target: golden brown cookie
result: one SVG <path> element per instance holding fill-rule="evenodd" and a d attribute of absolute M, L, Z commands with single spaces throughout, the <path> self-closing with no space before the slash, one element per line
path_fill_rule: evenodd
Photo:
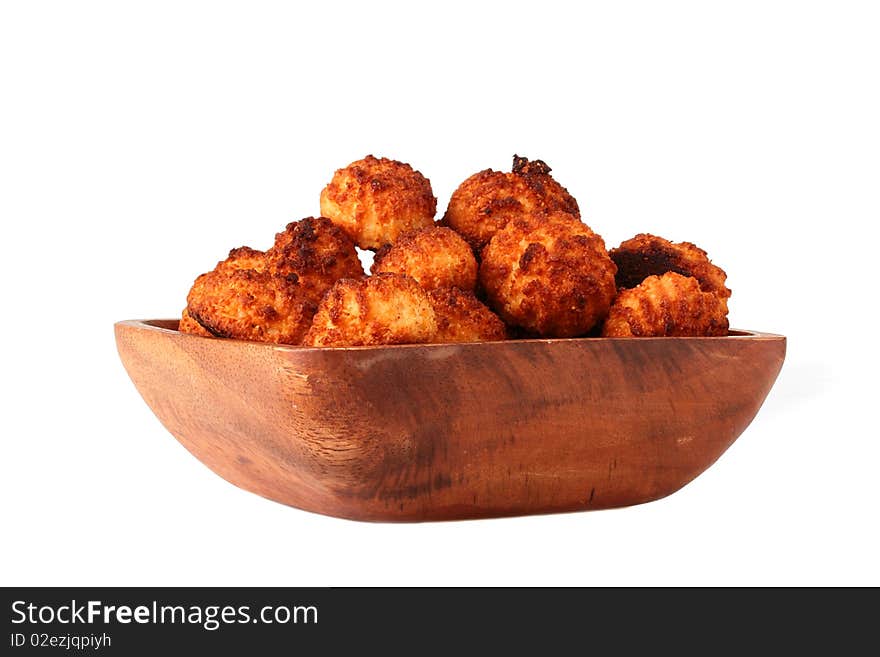
<path fill-rule="evenodd" d="M 578 203 L 566 189 L 550 176 L 550 167 L 541 160 L 530 161 L 526 158 L 515 155 L 512 172 L 500 172 L 489 169 L 476 173 L 464 181 L 454 192 L 441 223 L 462 235 L 478 255 L 494 234 L 514 218 L 522 218 L 541 211 L 561 211 L 580 217 Z"/>
<path fill-rule="evenodd" d="M 731 296 L 731 292 L 726 286 L 726 272 L 710 261 L 705 251 L 690 242 L 673 243 L 663 238 L 648 234 L 639 234 L 623 243 L 609 254 L 619 269 L 616 278 L 618 287 L 627 289 L 636 287 L 649 276 L 662 276 L 666 271 L 696 278 L 704 292 L 714 292 L 724 303 Z"/>
<path fill-rule="evenodd" d="M 506 326 L 500 318 L 476 298 L 473 293 L 455 288 L 436 288 L 427 292 L 435 313 L 437 324 L 437 332 L 433 341 L 439 343 L 476 342 L 505 340 L 507 336 Z"/>
<path fill-rule="evenodd" d="M 660 276 L 650 275 L 634 288 L 621 291 L 612 305 L 601 335 L 608 337 L 720 336 L 727 335 L 728 329 L 727 309 L 723 299 L 712 292 L 704 292 L 696 278 L 683 276 L 673 272 L 668 272 Z"/>
<path fill-rule="evenodd" d="M 401 233 L 432 225 L 436 211 L 436 199 L 433 194 L 429 180 L 409 165 L 398 161 L 368 156 L 336 171 L 331 181 L 322 191 L 320 199 L 321 213 L 343 229 L 359 247 L 366 249 L 377 249 L 388 243 L 393 243 Z"/>
<path fill-rule="evenodd" d="M 603 240 L 587 226 L 567 213 L 557 212 L 514 219 L 496 233 L 483 252 L 479 275 L 491 308 L 507 323 L 543 337 L 571 337 L 583 335 L 604 319 L 616 292 L 614 277 L 617 269 L 608 256 Z"/>
<path fill-rule="evenodd" d="M 437 326 L 433 309 L 425 291 L 410 277 L 397 274 L 382 273 L 368 278 L 339 280 L 326 294 L 319 307 L 304 341 L 305 345 L 327 347 L 420 343 L 432 341 L 437 331 Z"/>
<path fill-rule="evenodd" d="M 321 217 L 310 217 L 288 224 L 284 231 L 277 234 L 273 246 L 266 253 L 267 268 L 273 273 L 283 275 L 295 274 L 308 297 L 317 304 L 334 283 L 341 278 L 360 278 L 364 273 L 354 243 L 346 233 L 327 218 Z"/>
<path fill-rule="evenodd" d="M 374 274 L 384 272 L 405 274 L 415 279 L 426 290 L 444 287 L 455 287 L 465 290 L 474 290 L 477 277 L 477 262 L 468 244 L 454 231 L 448 228 L 433 226 L 404 234 L 392 245 L 387 245 L 376 253 L 371 270 Z"/>

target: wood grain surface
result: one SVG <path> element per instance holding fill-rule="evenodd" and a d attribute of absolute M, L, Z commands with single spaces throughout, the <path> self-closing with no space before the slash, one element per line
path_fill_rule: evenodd
<path fill-rule="evenodd" d="M 175 320 L 122 321 L 115 326 L 119 356 L 138 390 L 165 427 L 198 459 L 229 482 L 270 499 L 313 512 L 359 520 L 386 521 L 447 520 L 611 508 L 655 500 L 676 491 L 711 465 L 752 421 L 779 373 L 785 354 L 785 337 L 751 332 L 733 332 L 729 337 L 687 338 L 528 340 L 491 343 L 316 349 L 207 338 L 177 333 Z"/>

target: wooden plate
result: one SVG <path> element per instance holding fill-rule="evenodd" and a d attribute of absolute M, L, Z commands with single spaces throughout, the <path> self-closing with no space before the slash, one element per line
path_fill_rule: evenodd
<path fill-rule="evenodd" d="M 752 421 L 781 369 L 786 345 L 784 336 L 735 330 L 726 338 L 596 338 L 320 349 L 197 337 L 176 332 L 177 320 L 122 321 L 115 326 L 118 350 L 125 367 L 143 398 L 169 431 L 204 464 L 235 485 L 284 504 L 319 513 L 358 520 L 393 521 L 448 520 L 610 508 L 652 501 L 677 491 L 711 465 Z"/>

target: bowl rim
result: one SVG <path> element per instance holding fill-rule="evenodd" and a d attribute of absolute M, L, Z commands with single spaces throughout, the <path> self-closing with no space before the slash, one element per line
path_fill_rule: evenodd
<path fill-rule="evenodd" d="M 178 336 L 186 340 L 204 340 L 219 341 L 225 344 L 242 344 L 254 347 L 286 352 L 328 352 L 393 350 L 408 349 L 439 349 L 453 347 L 463 347 L 470 348 L 488 345 L 569 344 L 630 343 L 635 340 L 640 343 L 648 342 L 689 341 L 737 341 L 748 340 L 771 341 L 786 340 L 784 335 L 745 329 L 730 328 L 727 336 L 628 337 L 589 337 L 567 338 L 526 338 L 511 340 L 447 343 L 422 343 L 387 345 L 325 347 L 279 344 L 228 338 L 217 338 L 184 333 L 164 325 L 179 323 L 179 318 L 160 319 L 136 319 L 122 320 L 115 323 L 115 327 L 126 327 Z"/>

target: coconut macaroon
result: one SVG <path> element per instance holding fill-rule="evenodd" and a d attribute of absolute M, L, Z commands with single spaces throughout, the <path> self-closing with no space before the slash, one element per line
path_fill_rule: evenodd
<path fill-rule="evenodd" d="M 226 259 L 217 263 L 214 270 L 215 278 L 221 275 L 227 275 L 237 270 L 250 269 L 261 271 L 265 269 L 266 265 L 265 253 L 247 246 L 231 249 Z M 208 337 L 216 337 L 216 334 L 210 331 L 200 324 L 191 314 L 188 305 L 182 313 L 178 328 L 179 332 Z M 197 290 L 196 295 L 200 294 Z"/>
<path fill-rule="evenodd" d="M 199 324 L 189 313 L 188 308 L 184 308 L 181 315 L 178 326 L 178 332 L 185 333 L 205 337 L 213 337 L 213 335 L 206 329 Z"/>
<path fill-rule="evenodd" d="M 608 256 L 602 238 L 577 219 L 563 212 L 514 219 L 496 233 L 483 252 L 479 275 L 491 307 L 507 323 L 543 337 L 573 337 L 585 334 L 605 318 L 616 292 L 615 279 L 616 267 Z"/>
<path fill-rule="evenodd" d="M 295 275 L 285 276 L 276 275 L 264 270 L 220 268 L 198 277 L 187 297 L 187 314 L 199 325 L 213 336 L 284 344 L 299 344 L 309 326 L 316 307 L 300 285 Z"/>
<path fill-rule="evenodd" d="M 396 240 L 399 235 L 415 229 L 432 225 L 436 211 L 436 199 L 433 194 L 429 180 L 408 164 L 393 160 L 368 156 L 336 171 L 331 181 L 321 193 L 320 200 L 321 213 L 339 226 L 363 249 L 377 249 Z"/>
<path fill-rule="evenodd" d="M 404 234 L 394 244 L 385 246 L 376 253 L 371 270 L 373 274 L 385 272 L 404 274 L 413 278 L 424 288 L 428 290 L 446 287 L 455 287 L 465 290 L 474 290 L 477 278 L 477 262 L 470 248 L 460 235 L 448 228 L 432 226 Z"/>
<path fill-rule="evenodd" d="M 704 292 L 696 278 L 683 276 L 673 272 L 668 272 L 660 276 L 650 275 L 634 288 L 621 291 L 612 305 L 601 335 L 608 337 L 720 336 L 727 335 L 728 327 L 726 300 L 711 292 Z"/>
<path fill-rule="evenodd" d="M 561 211 L 580 217 L 578 203 L 566 189 L 550 176 L 551 168 L 541 160 L 530 161 L 526 158 L 514 155 L 512 172 L 500 172 L 489 169 L 476 173 L 464 181 L 454 192 L 441 223 L 453 229 L 463 236 L 478 255 L 494 234 L 514 218 L 520 218 L 539 211 Z"/>
<path fill-rule="evenodd" d="M 344 278 L 358 278 L 364 274 L 354 243 L 346 233 L 327 218 L 321 217 L 309 217 L 287 225 L 284 231 L 277 234 L 273 246 L 265 254 L 268 269 L 274 273 L 282 275 L 296 274 L 303 289 L 316 304 L 337 280 Z"/>
<path fill-rule="evenodd" d="M 661 276 L 667 272 L 671 272 L 696 278 L 704 292 L 714 292 L 726 305 L 726 300 L 731 296 L 731 292 L 726 286 L 726 272 L 711 262 L 704 250 L 689 242 L 673 243 L 661 237 L 649 234 L 638 234 L 608 253 L 619 269 L 616 278 L 618 288 L 634 288 L 650 276 Z"/>
<path fill-rule="evenodd" d="M 415 343 L 431 342 L 437 332 L 437 326 L 434 312 L 426 293 L 413 278 L 397 274 L 382 273 L 371 277 L 359 279 L 344 279 L 336 283 L 325 296 L 319 307 L 303 343 L 310 346 L 331 347 Z"/>
<path fill-rule="evenodd" d="M 364 273 L 353 242 L 346 233 L 326 218 L 309 218 L 289 224 L 283 232 L 277 234 L 273 247 L 265 252 L 244 246 L 231 250 L 228 257 L 217 264 L 214 270 L 198 278 L 189 293 L 187 306 L 182 315 L 179 325 L 179 331 L 197 335 L 233 338 L 289 344 L 298 344 L 308 328 L 318 303 L 329 288 L 340 278 L 360 277 Z"/>
<path fill-rule="evenodd" d="M 507 339 L 507 329 L 502 320 L 476 298 L 472 292 L 454 288 L 437 288 L 428 291 L 428 295 L 436 316 L 437 330 L 433 342 L 444 343 L 498 341 Z"/>

